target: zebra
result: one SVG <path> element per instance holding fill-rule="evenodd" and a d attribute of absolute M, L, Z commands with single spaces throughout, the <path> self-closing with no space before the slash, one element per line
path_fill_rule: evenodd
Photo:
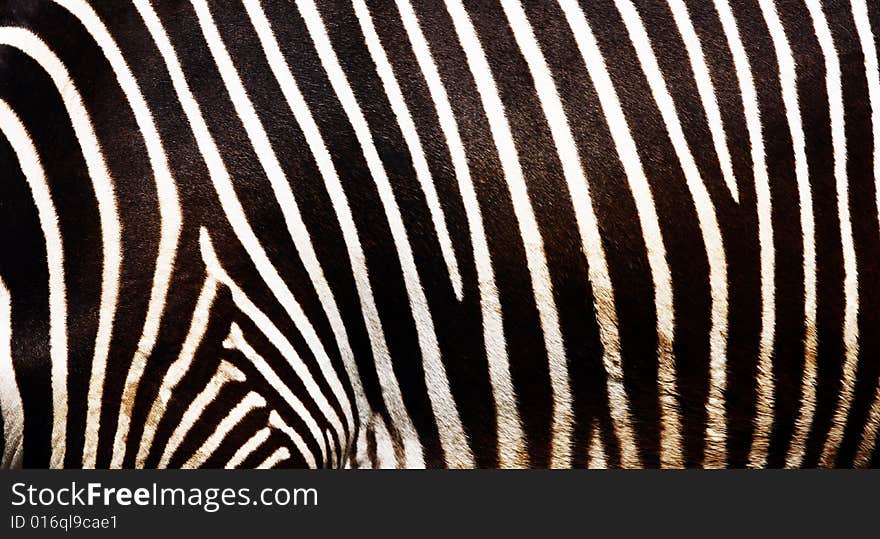
<path fill-rule="evenodd" d="M 171 1 L 8 0 L 0 5 L 0 368 L 3 467 L 654 468 L 877 467 L 880 408 L 880 72 L 877 59 L 880 6 L 866 0 L 591 0 L 350 0 Z"/>

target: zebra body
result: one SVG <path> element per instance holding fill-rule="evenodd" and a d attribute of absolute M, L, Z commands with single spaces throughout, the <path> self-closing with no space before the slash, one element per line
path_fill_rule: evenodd
<path fill-rule="evenodd" d="M 288 0 L 110 2 L 10 0 L 0 5 L 0 375 L 5 467 L 786 467 L 877 466 L 880 415 L 880 79 L 877 59 L 880 7 L 867 0 L 563 0 L 537 3 L 518 0 L 415 0 L 331 2 Z"/>

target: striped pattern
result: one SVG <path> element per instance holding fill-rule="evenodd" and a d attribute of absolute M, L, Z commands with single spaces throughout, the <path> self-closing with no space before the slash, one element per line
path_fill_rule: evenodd
<path fill-rule="evenodd" d="M 294 0 L 85 2 L 16 0 L 0 7 L 0 398 L 3 467 L 648 467 L 867 467 L 880 465 L 880 72 L 880 8 L 865 0 L 557 0 L 336 1 Z"/>

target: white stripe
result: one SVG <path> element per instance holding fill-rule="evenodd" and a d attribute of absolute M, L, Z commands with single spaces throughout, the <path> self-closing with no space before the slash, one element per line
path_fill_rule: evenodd
<path fill-rule="evenodd" d="M 384 401 L 393 421 L 393 426 L 402 438 L 404 459 L 407 468 L 423 468 L 424 464 L 421 447 L 415 430 L 402 399 L 398 382 L 393 370 L 382 326 L 373 296 L 363 251 L 347 199 L 331 158 L 309 108 L 303 97 L 257 0 L 245 0 L 244 5 L 255 29 L 271 69 L 293 114 L 303 133 L 323 179 L 341 228 L 365 322 Z M 357 365 L 344 356 L 363 425 L 369 419 L 369 407 L 360 382 Z"/>
<path fill-rule="evenodd" d="M 24 417 L 21 397 L 16 377 L 12 355 L 12 328 L 11 296 L 4 282 L 0 278 L 0 410 L 3 420 L 4 451 L 0 463 L 0 467 L 5 469 L 21 467 L 24 429 Z M 8 121 L 3 113 L 7 107 L 4 101 L 0 101 L 3 105 L 0 109 L 0 126 L 6 134 Z M 8 133 L 7 138 L 11 139 Z"/>
<path fill-rule="evenodd" d="M 234 323 L 231 326 L 229 335 L 223 343 L 224 348 L 239 350 L 254 366 L 260 374 L 282 398 L 290 407 L 298 417 L 302 420 L 321 450 L 323 462 L 326 462 L 327 454 L 323 436 L 319 426 L 301 401 L 272 369 L 263 357 L 259 355 L 245 339 L 238 325 Z M 294 355 L 290 360 L 301 361 Z M 304 384 L 308 387 L 308 383 L 304 380 Z M 301 376 L 300 372 L 296 373 Z"/>
<path fill-rule="evenodd" d="M 285 447 L 279 448 L 268 457 L 260 464 L 256 466 L 256 469 L 269 469 L 273 468 L 282 462 L 290 458 L 289 450 Z"/>
<path fill-rule="evenodd" d="M 289 437 L 305 461 L 309 468 L 314 469 L 318 467 L 311 452 L 299 434 L 285 423 L 279 414 L 274 410 L 270 413 L 269 420 L 269 424 L 274 428 L 280 430 Z"/>
<path fill-rule="evenodd" d="M 876 208 L 880 220 L 880 67 L 878 61 L 875 38 L 872 31 L 866 3 L 864 0 L 851 0 L 853 18 L 863 54 L 871 112 L 873 147 L 872 157 L 875 186 Z"/>
<path fill-rule="evenodd" d="M 623 382 L 623 371 L 614 292 L 608 269 L 597 221 L 591 201 L 588 182 L 583 170 L 578 151 L 551 73 L 521 4 L 516 0 L 502 0 L 502 5 L 517 43 L 527 63 L 556 148 L 571 198 L 584 253 L 586 257 L 602 345 L 609 405 L 613 424 L 621 446 L 621 463 L 624 468 L 638 468 L 641 464 L 631 423 L 628 400 Z M 573 414 L 567 358 L 551 358 L 550 373 L 554 405 L 553 430 L 570 429 Z"/>
<path fill-rule="evenodd" d="M 188 460 L 181 467 L 185 469 L 201 467 L 215 452 L 233 428 L 241 422 L 247 414 L 256 409 L 265 407 L 266 401 L 262 396 L 254 392 L 250 392 L 223 418 L 212 433 Z"/>
<path fill-rule="evenodd" d="M 605 450 L 600 431 L 598 421 L 594 418 L 592 422 L 588 450 L 587 469 L 606 469 L 608 468 Z"/>
<path fill-rule="evenodd" d="M 470 467 L 474 465 L 473 456 L 452 395 L 436 336 L 434 325 L 418 272 L 400 210 L 395 200 L 393 191 L 373 141 L 370 129 L 339 62 L 315 3 L 311 0 L 297 0 L 296 3 L 317 51 L 319 58 L 353 128 L 360 145 L 383 206 L 395 247 L 399 257 L 411 310 L 415 322 L 423 364 L 428 395 L 437 424 L 441 445 L 444 452 L 447 465 L 451 467 Z"/>
<path fill-rule="evenodd" d="M 217 281 L 213 275 L 208 274 L 203 285 L 194 308 L 190 325 L 179 354 L 175 361 L 169 365 L 146 418 L 136 457 L 135 464 L 136 468 L 142 468 L 153 444 L 156 431 L 167 409 L 168 404 L 173 396 L 174 390 L 192 366 L 193 360 L 208 326 L 211 310 L 217 291 Z M 116 442 L 124 444 L 114 450 L 111 467 L 116 468 L 122 467 L 125 450 L 124 441 L 117 437 Z"/>
<path fill-rule="evenodd" d="M 123 395 L 121 399 L 120 422 L 129 423 L 135 399 L 134 394 L 142 376 L 146 362 L 154 347 L 162 318 L 172 270 L 174 265 L 182 218 L 175 183 L 168 166 L 167 158 L 150 110 L 121 52 L 104 24 L 91 7 L 84 0 L 53 0 L 78 18 L 95 40 L 108 60 L 134 114 L 135 120 L 143 137 L 156 184 L 160 223 L 160 236 L 149 302 L 142 332 L 135 355 L 129 368 Z M 100 400 L 95 401 L 89 400 L 82 465 L 86 468 L 93 468 L 95 464 L 100 420 Z M 129 427 L 126 423 L 122 433 L 127 433 Z"/>
<path fill-rule="evenodd" d="M 845 362 L 843 367 L 841 392 L 833 418 L 830 431 L 827 435 L 820 460 L 820 466 L 829 467 L 834 465 L 837 452 L 841 442 L 854 395 L 859 348 L 858 339 L 858 276 L 849 205 L 846 140 L 843 99 L 839 61 L 829 26 L 818 0 L 806 0 L 826 66 L 826 88 L 828 96 L 831 125 L 831 138 L 834 160 L 834 171 L 843 255 L 844 281 L 844 319 L 843 336 L 845 351 Z"/>
<path fill-rule="evenodd" d="M 444 215 L 420 140 L 417 130 L 396 79 L 391 65 L 379 39 L 368 9 L 363 0 L 353 0 L 354 10 L 360 24 L 367 47 L 381 81 L 411 157 L 417 180 L 425 196 L 434 228 L 437 234 L 442 255 L 457 299 L 461 301 L 463 294 L 461 277 Z"/>
<path fill-rule="evenodd" d="M 786 467 L 798 467 L 802 460 L 806 442 L 815 411 L 816 351 L 817 342 L 816 325 L 816 259 L 812 197 L 805 151 L 805 140 L 798 101 L 797 91 L 796 68 L 788 40 L 772 0 L 759 0 L 761 11 L 771 37 L 778 63 L 782 98 L 792 139 L 794 155 L 794 166 L 798 192 L 803 249 L 805 338 L 804 343 L 804 371 L 802 377 L 802 389 L 801 406 L 795 425 L 795 431 L 786 456 Z"/>
<path fill-rule="evenodd" d="M 489 374 L 496 411 L 496 434 L 498 438 L 499 468 L 522 468 L 528 465 L 526 443 L 521 423 L 511 376 L 503 325 L 501 306 L 479 204 L 455 117 L 430 50 L 409 0 L 397 0 L 398 9 L 418 64 L 425 80 L 439 120 L 439 124 L 449 150 L 469 229 L 479 289 L 484 342 L 489 369 Z"/>
<path fill-rule="evenodd" d="M 225 469 L 234 469 L 240 467 L 245 460 L 269 438 L 271 431 L 270 427 L 265 427 L 256 433 L 242 445 L 224 466 Z"/>
<path fill-rule="evenodd" d="M 708 467 L 723 467 L 726 462 L 726 363 L 728 302 L 726 253 L 714 206 L 689 148 L 677 115 L 676 108 L 654 54 L 651 43 L 639 14 L 630 0 L 614 0 L 617 6 L 648 82 L 681 165 L 689 191 L 694 202 L 699 224 L 706 249 L 709 267 L 709 280 L 711 300 L 710 362 L 709 396 L 706 407 L 707 411 L 706 444 L 704 465 Z"/>
<path fill-rule="evenodd" d="M 869 99 L 871 111 L 873 142 L 873 169 L 875 185 L 876 207 L 880 221 L 880 72 L 874 38 L 869 21 L 867 7 L 864 0 L 852 0 L 852 14 L 864 57 Z M 856 466 L 866 467 L 870 464 L 869 460 L 875 444 L 877 435 L 880 428 L 880 384 L 878 389 L 869 414 L 855 460 Z"/>
<path fill-rule="evenodd" d="M 255 109 L 246 92 L 204 0 L 193 0 L 193 5 L 203 33 L 237 113 L 243 124 L 260 163 L 269 180 L 295 246 L 327 315 L 338 346 L 342 355 L 353 356 L 345 329 L 333 295 L 324 275 L 292 191 Z M 352 408 L 347 395 L 329 358 L 316 341 L 316 360 L 322 375 L 329 385 L 334 397 L 341 405 L 349 431 L 353 430 Z M 239 224 L 236 231 L 244 233 L 254 245 L 259 245 L 238 202 L 232 206 L 235 218 L 231 220 Z M 301 313 L 301 308 L 297 305 L 293 318 L 312 332 L 308 319 Z M 288 297 L 287 302 L 296 303 L 287 286 L 278 285 L 280 295 Z M 256 258 L 269 262 L 261 247 Z M 222 186 L 224 191 L 228 188 L 230 198 L 235 196 L 231 184 Z M 307 340 L 317 341 L 317 336 L 304 335 Z M 345 433 L 339 430 L 338 434 L 341 438 Z"/>
<path fill-rule="evenodd" d="M 880 380 L 878 380 L 878 384 L 873 403 L 870 409 L 861 437 L 854 460 L 854 467 L 868 467 L 871 463 L 872 454 L 876 445 L 878 435 L 880 435 Z"/>
<path fill-rule="evenodd" d="M 755 427 L 749 459 L 749 467 L 765 467 L 771 429 L 773 424 L 774 382 L 772 375 L 772 358 L 775 334 L 775 255 L 772 222 L 772 205 L 760 112 L 757 95 L 748 57 L 741 40 L 737 24 L 727 0 L 715 0 L 715 6 L 732 55 L 738 81 L 749 138 L 756 194 L 760 259 L 761 297 L 762 307 L 757 380 L 757 397 Z"/>
<path fill-rule="evenodd" d="M 669 5 L 676 25 L 685 45 L 702 105 L 705 112 L 711 137 L 715 148 L 724 181 L 733 199 L 739 203 L 738 187 L 732 165 L 722 118 L 718 106 L 715 89 L 709 72 L 698 36 L 683 0 L 669 0 Z"/>
<path fill-rule="evenodd" d="M 660 460 L 663 467 L 679 468 L 684 466 L 682 453 L 681 426 L 677 389 L 675 359 L 673 350 L 674 332 L 674 310 L 671 273 L 666 258 L 666 253 L 652 194 L 616 91 L 608 72 L 606 64 L 589 24 L 578 3 L 572 0 L 560 0 L 560 4 L 566 16 L 582 58 L 594 85 L 630 189 L 634 199 L 645 244 L 654 288 L 654 301 L 657 319 L 658 390 L 661 409 Z"/>
<path fill-rule="evenodd" d="M 357 469 L 372 469 L 373 466 L 368 457 L 367 443 L 366 438 L 367 429 L 362 427 L 359 430 L 357 439 L 355 443 L 355 452 L 353 457 L 346 464 L 346 468 Z"/>
<path fill-rule="evenodd" d="M 383 418 L 378 414 L 374 414 L 372 422 L 376 446 L 377 462 L 376 469 L 392 469 L 396 468 L 393 456 L 390 437 Z"/>
<path fill-rule="evenodd" d="M 476 84 L 504 173 L 504 178 L 507 183 L 523 243 L 537 309 L 541 323 L 549 363 L 553 365 L 565 364 L 566 356 L 542 239 L 528 193 L 511 131 L 480 41 L 466 11 L 459 0 L 449 0 L 446 5 Z M 570 468 L 571 456 L 571 442 L 573 415 L 570 396 L 563 391 L 568 384 L 560 384 L 554 391 L 553 425 L 551 451 L 551 467 Z"/>
<path fill-rule="evenodd" d="M 170 460 L 194 425 L 202 415 L 205 409 L 217 396 L 224 385 L 229 382 L 243 382 L 246 378 L 242 372 L 229 362 L 222 359 L 218 369 L 200 393 L 194 397 L 181 417 L 180 421 L 170 436 L 159 461 L 158 468 L 167 468 Z"/>
<path fill-rule="evenodd" d="M 83 154 L 97 200 L 102 240 L 102 281 L 98 324 L 87 399 L 89 403 L 101 403 L 106 365 L 112 334 L 114 314 L 116 310 L 122 256 L 120 243 L 121 227 L 117 213 L 113 182 L 109 174 L 89 115 L 83 104 L 81 97 L 65 66 L 41 39 L 27 29 L 4 27 L 0 29 L 0 44 L 11 46 L 21 50 L 38 62 L 52 79 L 62 98 Z M 63 465 L 66 448 L 67 398 L 67 365 L 66 350 L 55 350 L 52 363 L 52 377 L 54 413 L 53 417 L 51 466 L 58 467 Z"/>

